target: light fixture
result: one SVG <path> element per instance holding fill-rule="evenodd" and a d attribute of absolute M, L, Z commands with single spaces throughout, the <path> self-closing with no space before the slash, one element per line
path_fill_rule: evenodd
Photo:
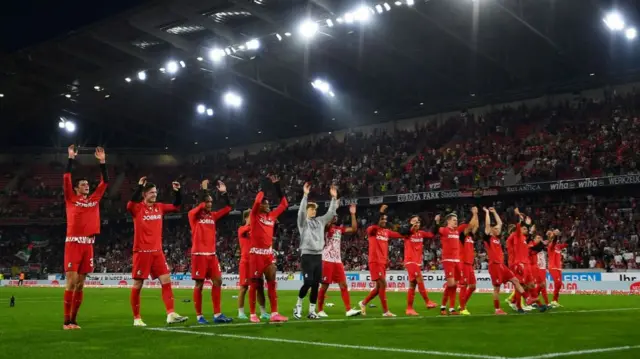
<path fill-rule="evenodd" d="M 65 124 L 64 120 L 61 119 L 60 123 L 59 121 L 59 127 L 60 129 L 64 129 L 65 128 Z"/>
<path fill-rule="evenodd" d="M 318 29 L 318 25 L 315 21 L 308 19 L 306 19 L 300 24 L 298 28 L 299 32 L 303 37 L 308 39 L 311 38 L 317 33 Z"/>
<path fill-rule="evenodd" d="M 64 126 L 67 132 L 71 133 L 75 131 L 76 130 L 76 126 L 74 122 L 70 121 L 66 121 L 65 123 L 64 121 Z"/>
<path fill-rule="evenodd" d="M 414 0 L 406 0 L 406 4 L 409 6 L 413 6 L 414 4 Z"/>
<path fill-rule="evenodd" d="M 290 37 L 292 34 L 289 32 L 285 32 L 284 35 L 288 37 Z"/>
<path fill-rule="evenodd" d="M 386 10 L 386 11 L 390 11 L 391 10 L 391 6 L 387 3 L 385 2 L 383 5 Z"/>
<path fill-rule="evenodd" d="M 379 4 L 375 6 L 376 11 L 380 14 L 381 13 L 384 11 L 382 7 L 383 6 Z"/>
<path fill-rule="evenodd" d="M 374 114 L 378 114 L 378 111 L 376 110 L 375 109 Z"/>
<path fill-rule="evenodd" d="M 126 77 L 125 80 L 128 84 L 129 83 L 132 81 L 130 77 Z"/>
<path fill-rule="evenodd" d="M 353 18 L 354 20 L 353 14 L 352 14 L 348 12 L 344 14 L 344 19 L 347 24 L 353 23 Z"/>
<path fill-rule="evenodd" d="M 331 85 L 327 82 L 321 79 L 315 79 L 311 84 L 314 88 L 325 95 L 332 97 L 335 97 L 335 93 L 332 90 Z"/>
<path fill-rule="evenodd" d="M 255 50 L 259 48 L 260 47 L 260 43 L 258 39 L 252 39 L 246 43 L 246 46 L 248 50 Z"/>
<path fill-rule="evenodd" d="M 203 58 L 201 57 L 197 57 L 197 61 L 203 61 Z"/>
<path fill-rule="evenodd" d="M 195 140 L 194 145 L 198 145 L 198 142 L 196 141 Z"/>
<path fill-rule="evenodd" d="M 186 63 L 184 61 L 180 61 L 179 63 L 182 68 L 185 68 L 186 67 Z"/>
<path fill-rule="evenodd" d="M 344 19 L 343 21 L 343 18 L 339 17 L 335 20 L 340 24 L 343 23 Z"/>
<path fill-rule="evenodd" d="M 326 23 L 328 27 L 333 27 L 334 25 L 333 21 L 330 19 L 326 19 Z"/>
<path fill-rule="evenodd" d="M 242 105 L 242 98 L 237 94 L 233 92 L 229 91 L 230 92 L 226 92 L 223 98 L 223 99 L 225 103 L 226 104 L 231 107 L 238 108 Z"/>
<path fill-rule="evenodd" d="M 103 97 L 107 98 L 110 98 L 110 94 L 107 94 Z"/>
<path fill-rule="evenodd" d="M 3 98 L 4 96 L 4 94 L 2 93 L 0 93 L 0 98 Z"/>
<path fill-rule="evenodd" d="M 209 58 L 214 62 L 220 62 L 222 59 L 226 54 L 224 50 L 217 48 L 210 50 L 209 54 Z"/>
<path fill-rule="evenodd" d="M 170 74 L 174 74 L 179 70 L 179 66 L 177 62 L 175 61 L 168 61 L 166 65 L 166 71 Z"/>
<path fill-rule="evenodd" d="M 423 106 L 425 104 L 422 102 L 421 101 L 420 106 Z"/>
<path fill-rule="evenodd" d="M 206 114 L 211 117 L 211 115 L 212 117 L 214 113 L 213 109 L 209 108 L 206 110 Z"/>
<path fill-rule="evenodd" d="M 367 22 L 370 18 L 372 10 L 369 8 L 365 6 L 360 6 L 360 7 L 356 9 L 353 13 L 353 15 L 356 21 L 363 22 Z"/>
<path fill-rule="evenodd" d="M 637 32 L 636 28 L 630 27 L 632 28 L 627 28 L 625 31 L 625 35 L 628 40 L 632 40 L 636 38 L 637 36 Z"/>
<path fill-rule="evenodd" d="M 610 30 L 615 31 L 620 31 L 624 29 L 625 23 L 625 22 L 622 16 L 621 16 L 619 12 L 613 11 L 606 15 L 606 16 L 603 20 L 606 25 Z"/>
<path fill-rule="evenodd" d="M 225 52 L 227 55 L 231 55 L 233 49 L 234 54 L 237 51 L 233 48 L 227 48 L 226 47 Z"/>
<path fill-rule="evenodd" d="M 400 1 L 395 1 L 394 5 L 395 4 L 397 6 L 401 6 L 402 4 L 402 2 Z"/>
<path fill-rule="evenodd" d="M 66 99 L 67 98 L 71 98 L 71 94 L 65 94 Z"/>
<path fill-rule="evenodd" d="M 146 80 L 147 76 L 145 71 L 139 71 L 137 75 L 138 79 L 142 81 Z"/>
<path fill-rule="evenodd" d="M 94 89 L 97 91 L 101 91 L 101 90 L 100 86 L 96 85 L 95 87 L 94 85 Z"/>
<path fill-rule="evenodd" d="M 196 109 L 199 114 L 204 114 L 206 110 L 206 109 L 205 105 L 201 104 L 198 104 Z"/>
<path fill-rule="evenodd" d="M 282 41 L 282 36 L 279 34 L 277 33 L 275 34 L 278 40 L 278 41 Z"/>

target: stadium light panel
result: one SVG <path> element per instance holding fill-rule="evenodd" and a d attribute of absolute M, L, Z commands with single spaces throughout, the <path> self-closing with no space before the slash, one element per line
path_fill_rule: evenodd
<path fill-rule="evenodd" d="M 339 17 L 336 19 L 337 23 L 341 24 L 341 22 L 342 24 L 344 20 L 342 19 L 344 18 Z"/>
<path fill-rule="evenodd" d="M 196 109 L 199 114 L 204 114 L 206 110 L 206 108 L 203 104 L 199 104 Z"/>
<path fill-rule="evenodd" d="M 634 40 L 637 36 L 637 32 L 636 28 L 632 28 L 627 28 L 625 31 L 625 35 L 628 40 Z"/>
<path fill-rule="evenodd" d="M 331 97 L 335 97 L 335 93 L 332 90 L 331 85 L 327 82 L 321 79 L 315 79 L 311 84 L 314 88 L 323 94 Z"/>
<path fill-rule="evenodd" d="M 186 63 L 184 61 L 180 61 L 179 63 L 182 68 L 185 68 L 186 67 Z"/>
<path fill-rule="evenodd" d="M 225 55 L 226 57 L 226 54 L 224 50 L 217 48 L 210 50 L 209 54 L 209 58 L 214 62 L 220 62 Z"/>
<path fill-rule="evenodd" d="M 354 19 L 354 17 L 352 13 L 347 12 L 347 13 L 344 14 L 344 19 L 347 24 L 353 23 Z"/>
<path fill-rule="evenodd" d="M 4 94 L 2 93 L 0 93 L 0 98 L 3 98 L 4 96 Z"/>
<path fill-rule="evenodd" d="M 391 10 L 391 6 L 387 3 L 385 2 L 383 5 L 386 10 L 386 11 L 390 11 Z"/>
<path fill-rule="evenodd" d="M 76 128 L 76 126 L 74 122 L 70 121 L 66 121 L 65 123 L 64 121 L 64 125 L 67 132 L 71 133 L 75 132 Z"/>
<path fill-rule="evenodd" d="M 65 127 L 65 123 L 61 118 L 61 120 L 58 125 L 59 125 L 60 130 L 61 129 L 64 129 Z"/>
<path fill-rule="evenodd" d="M 206 110 L 206 114 L 211 117 L 212 115 L 213 117 L 214 113 L 213 109 L 209 108 Z"/>
<path fill-rule="evenodd" d="M 203 61 L 204 60 L 203 57 L 197 57 L 197 61 Z"/>
<path fill-rule="evenodd" d="M 397 6 L 401 6 L 402 4 L 402 2 L 400 1 L 395 1 L 394 5 L 395 4 Z"/>
<path fill-rule="evenodd" d="M 170 74 L 174 74 L 179 70 L 179 66 L 177 62 L 175 61 L 169 61 L 166 65 L 166 71 Z"/>
<path fill-rule="evenodd" d="M 314 21 L 309 19 L 307 19 L 301 22 L 298 28 L 300 35 L 307 39 L 309 39 L 313 37 L 317 33 L 319 25 Z"/>
<path fill-rule="evenodd" d="M 330 19 L 326 19 L 326 23 L 328 27 L 333 27 L 334 25 L 333 21 Z"/>
<path fill-rule="evenodd" d="M 67 98 L 71 98 L 71 94 L 65 94 L 66 99 Z"/>
<path fill-rule="evenodd" d="M 381 5 L 379 4 L 375 6 L 376 11 L 380 14 L 381 12 L 382 14 L 384 10 L 383 9 Z"/>
<path fill-rule="evenodd" d="M 366 22 L 370 20 L 372 10 L 366 6 L 362 6 L 358 8 L 353 12 L 354 19 L 359 22 Z"/>
<path fill-rule="evenodd" d="M 606 15 L 606 16 L 603 20 L 604 22 L 610 30 L 615 31 L 620 31 L 624 29 L 625 23 L 624 19 L 623 18 L 620 14 L 620 13 L 613 11 Z"/>
<path fill-rule="evenodd" d="M 252 39 L 246 43 L 246 46 L 248 50 L 255 50 L 259 48 L 260 47 L 260 43 L 258 39 Z"/>
<path fill-rule="evenodd" d="M 289 32 L 285 32 L 284 35 L 288 37 L 290 37 L 292 34 Z"/>
<path fill-rule="evenodd" d="M 125 80 L 128 84 L 129 83 L 132 81 L 130 77 L 126 77 Z"/>
<path fill-rule="evenodd" d="M 282 36 L 280 34 L 276 33 L 276 38 L 277 36 L 278 41 L 282 41 Z"/>
<path fill-rule="evenodd" d="M 227 48 L 226 47 L 225 52 L 227 55 L 231 55 L 232 51 L 232 48 Z M 235 50 L 234 51 L 235 53 Z"/>
<path fill-rule="evenodd" d="M 239 108 L 242 104 L 242 99 L 240 96 L 233 92 L 229 91 L 229 92 L 225 93 L 223 99 L 226 105 L 231 106 L 229 107 Z"/>
<path fill-rule="evenodd" d="M 147 76 L 145 71 L 139 71 L 137 75 L 138 79 L 142 81 L 146 80 Z"/>
<path fill-rule="evenodd" d="M 414 0 L 406 0 L 406 4 L 409 6 L 413 6 L 414 4 Z"/>

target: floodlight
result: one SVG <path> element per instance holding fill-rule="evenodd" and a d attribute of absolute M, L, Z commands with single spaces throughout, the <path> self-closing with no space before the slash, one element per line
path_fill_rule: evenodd
<path fill-rule="evenodd" d="M 129 83 L 132 81 L 130 77 L 126 77 L 125 80 L 128 84 Z"/>
<path fill-rule="evenodd" d="M 275 34 L 278 40 L 278 41 L 282 41 L 282 36 L 279 34 L 277 33 Z"/>
<path fill-rule="evenodd" d="M 384 11 L 382 7 L 383 6 L 379 4 L 375 6 L 376 11 L 380 14 L 381 13 Z"/>
<path fill-rule="evenodd" d="M 76 126 L 74 122 L 70 121 L 66 121 L 64 124 L 66 131 L 70 133 L 74 132 L 76 130 Z"/>
<path fill-rule="evenodd" d="M 246 48 L 249 50 L 255 50 L 259 48 L 260 47 L 260 43 L 258 39 L 252 39 L 246 43 Z"/>
<path fill-rule="evenodd" d="M 241 106 L 242 102 L 242 98 L 240 96 L 233 92 L 229 91 L 229 92 L 225 93 L 224 98 L 223 97 L 225 104 L 226 104 L 231 107 L 237 108 Z"/>
<path fill-rule="evenodd" d="M 184 61 L 180 61 L 179 63 L 182 68 L 185 68 L 186 67 L 186 63 Z"/>
<path fill-rule="evenodd" d="M 201 104 L 200 104 L 198 105 L 197 106 L 197 111 L 200 115 L 201 114 L 205 113 L 206 109 L 205 105 Z"/>
<path fill-rule="evenodd" d="M 332 90 L 331 85 L 327 82 L 321 79 L 315 79 L 311 84 L 314 88 L 322 93 L 331 97 L 335 97 L 335 95 Z"/>
<path fill-rule="evenodd" d="M 308 19 L 306 19 L 300 24 L 298 28 L 299 32 L 303 37 L 308 39 L 313 37 L 317 32 L 319 27 L 317 23 L 315 21 Z"/>
<path fill-rule="evenodd" d="M 61 118 L 61 121 L 59 123 L 59 128 L 64 129 L 65 127 L 65 123 Z"/>
<path fill-rule="evenodd" d="M 620 31 L 624 29 L 625 23 L 623 17 L 617 12 L 613 11 L 608 14 L 607 15 L 603 20 L 604 22 L 610 30 L 615 31 Z"/>
<path fill-rule="evenodd" d="M 386 10 L 386 11 L 390 11 L 391 10 L 391 6 L 387 3 L 385 2 L 383 5 Z"/>
<path fill-rule="evenodd" d="M 414 0 L 406 0 L 406 4 L 409 6 L 413 6 L 414 4 Z"/>
<path fill-rule="evenodd" d="M 210 59 L 214 62 L 219 62 L 226 54 L 224 50 L 217 48 L 210 50 L 209 55 Z"/>
<path fill-rule="evenodd" d="M 330 19 L 326 19 L 326 23 L 328 27 L 333 27 L 334 25 L 333 21 Z"/>
<path fill-rule="evenodd" d="M 169 61 L 166 65 L 166 71 L 171 74 L 175 74 L 178 71 L 179 67 L 178 63 L 175 61 Z"/>
<path fill-rule="evenodd" d="M 206 112 L 208 116 L 213 116 L 214 113 L 213 109 L 209 108 L 206 111 Z"/>
<path fill-rule="evenodd" d="M 636 28 L 632 28 L 634 27 L 630 28 L 627 28 L 625 31 L 625 35 L 627 39 L 632 40 L 636 38 L 637 36 L 637 32 Z"/>
<path fill-rule="evenodd" d="M 137 75 L 138 79 L 142 81 L 146 80 L 147 76 L 145 71 L 139 71 Z"/>

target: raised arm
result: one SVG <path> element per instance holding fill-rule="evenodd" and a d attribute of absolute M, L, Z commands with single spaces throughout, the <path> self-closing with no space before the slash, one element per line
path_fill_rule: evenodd
<path fill-rule="evenodd" d="M 181 186 L 178 181 L 172 182 L 172 186 L 174 197 L 173 203 L 169 204 L 163 203 L 159 204 L 159 206 L 164 213 L 175 212 L 179 210 L 182 203 Z"/>
<path fill-rule="evenodd" d="M 484 231 L 487 236 L 491 235 L 491 231 L 490 214 L 490 210 L 485 207 L 483 207 L 483 210 L 485 214 L 485 226 Z"/>
<path fill-rule="evenodd" d="M 103 196 L 107 188 L 109 181 L 107 169 L 106 164 L 106 154 L 104 148 L 98 146 L 95 151 L 95 157 L 99 160 L 101 173 L 101 180 L 98 185 L 96 189 L 92 195 L 93 198 L 100 200 Z"/>
<path fill-rule="evenodd" d="M 358 226 L 356 214 L 356 205 L 352 204 L 349 208 L 350 213 L 351 217 L 351 227 L 347 227 L 345 230 L 345 233 L 355 233 L 357 230 Z"/>
<path fill-rule="evenodd" d="M 307 222 L 307 214 L 306 216 L 308 201 L 308 195 L 310 191 L 310 183 L 306 182 L 303 186 L 303 197 L 300 203 L 298 211 L 297 224 L 299 230 L 301 231 L 306 226 Z"/>
<path fill-rule="evenodd" d="M 146 177 L 143 177 L 139 179 L 138 185 L 134 191 L 130 200 L 127 204 L 127 209 L 128 211 L 133 213 L 132 211 L 136 204 L 142 201 L 142 194 L 144 186 L 146 183 Z"/>
<path fill-rule="evenodd" d="M 217 189 L 220 194 L 220 198 L 224 205 L 221 209 L 213 212 L 214 220 L 218 220 L 223 217 L 229 214 L 232 209 L 231 200 L 226 189 L 226 185 L 222 181 L 218 181 Z"/>
<path fill-rule="evenodd" d="M 498 228 L 498 232 L 502 233 L 502 229 L 503 223 L 495 208 L 491 207 L 489 210 L 493 215 L 496 222 L 496 227 Z"/>
<path fill-rule="evenodd" d="M 288 206 L 288 202 L 282 191 L 280 184 L 280 180 L 278 176 L 272 175 L 270 179 L 274 186 L 277 197 L 281 199 L 279 205 L 272 212 L 272 216 L 277 219 L 286 209 Z"/>
<path fill-rule="evenodd" d="M 475 233 L 477 230 L 479 226 L 478 212 L 478 208 L 474 206 L 471 210 L 472 214 L 472 217 L 467 226 L 464 230 L 465 235 L 469 235 L 471 233 Z"/>
<path fill-rule="evenodd" d="M 328 211 L 323 216 L 319 217 L 319 220 L 322 224 L 324 226 L 328 223 L 336 216 L 336 212 L 338 207 L 337 198 L 337 188 L 335 185 L 331 185 L 330 190 L 331 199 Z"/>
<path fill-rule="evenodd" d="M 68 161 L 63 178 L 63 191 L 65 200 L 67 201 L 71 200 L 72 196 L 74 193 L 72 181 L 72 170 L 74 161 L 77 154 L 77 150 L 74 144 L 68 147 Z"/>

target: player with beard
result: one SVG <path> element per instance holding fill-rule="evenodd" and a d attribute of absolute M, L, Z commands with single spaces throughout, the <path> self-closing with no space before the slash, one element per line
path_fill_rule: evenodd
<path fill-rule="evenodd" d="M 318 316 L 322 318 L 329 316 L 324 312 L 324 302 L 326 297 L 326 293 L 331 283 L 337 283 L 340 289 L 341 295 L 345 308 L 347 317 L 355 316 L 360 314 L 360 310 L 351 308 L 350 296 L 348 291 L 347 282 L 344 266 L 341 260 L 341 240 L 344 234 L 355 234 L 357 230 L 356 205 L 352 204 L 349 209 L 351 218 L 351 227 L 337 226 L 337 219 L 335 216 L 327 227 L 325 246 L 322 255 L 322 284 L 319 291 L 318 298 Z"/>
<path fill-rule="evenodd" d="M 134 326 L 143 327 L 147 325 L 142 321 L 140 314 L 140 293 L 144 282 L 150 275 L 152 279 L 158 278 L 161 284 L 162 296 L 167 315 L 166 324 L 180 323 L 187 321 L 189 317 L 182 317 L 174 311 L 174 299 L 168 265 L 163 252 L 162 243 L 163 219 L 165 214 L 178 211 L 181 203 L 180 183 L 176 181 L 172 182 L 174 200 L 172 204 L 156 203 L 158 191 L 154 184 L 147 182 L 146 177 L 142 177 L 138 182 L 138 186 L 127 205 L 127 211 L 133 216 L 134 230 L 133 259 L 132 276 L 134 281 L 131 292 L 130 301 L 134 318 Z"/>
<path fill-rule="evenodd" d="M 404 241 L 404 266 L 407 271 L 410 286 L 407 295 L 407 307 L 405 314 L 409 316 L 419 316 L 413 307 L 416 289 L 417 286 L 420 294 L 425 302 L 427 309 L 435 308 L 438 304 L 429 300 L 427 291 L 425 287 L 422 273 L 424 240 L 434 238 L 433 233 L 421 230 L 421 220 L 418 215 L 414 215 L 409 218 L 408 226 L 404 226 L 399 232 L 405 236 Z"/>
<path fill-rule="evenodd" d="M 270 211 L 270 204 L 268 200 L 264 198 L 264 193 L 262 190 L 258 192 L 250 212 L 250 221 L 251 225 L 250 236 L 249 265 L 251 277 L 249 290 L 250 312 L 250 321 L 257 324 L 261 320 L 257 317 L 255 309 L 257 290 L 262 280 L 263 276 L 266 278 L 268 294 L 271 306 L 270 322 L 285 322 L 289 319 L 281 315 L 278 312 L 276 272 L 275 259 L 272 248 L 274 232 L 274 228 L 277 218 L 285 211 L 288 206 L 288 202 L 281 189 L 278 176 L 272 175 L 268 177 L 274 188 L 277 196 L 281 200 L 276 209 Z"/>
<path fill-rule="evenodd" d="M 250 210 L 244 210 L 243 215 L 244 224 L 238 230 L 238 237 L 240 249 L 239 278 L 239 283 L 240 291 L 238 297 L 238 319 L 245 320 L 250 319 L 246 315 L 244 309 L 245 297 L 249 287 L 250 274 L 249 261 L 249 251 L 251 247 L 250 238 Z M 260 319 L 269 320 L 271 316 L 267 312 L 265 306 L 264 283 L 262 279 L 258 283 L 256 294 L 261 313 Z"/>
<path fill-rule="evenodd" d="M 83 299 L 83 289 L 87 274 L 93 272 L 93 244 L 95 240 L 95 236 L 100 234 L 100 216 L 99 203 L 105 192 L 109 181 L 106 166 L 106 155 L 103 147 L 96 147 L 95 156 L 100 161 L 101 180 L 94 192 L 90 194 L 90 189 L 88 181 L 82 177 L 72 181 L 72 169 L 77 153 L 77 148 L 72 144 L 68 149 L 68 164 L 63 177 L 63 188 L 67 222 L 64 257 L 64 266 L 66 277 L 66 287 L 64 293 L 64 319 L 63 330 L 80 329 L 77 323 L 77 315 Z M 24 274 L 21 273 L 20 282 L 24 279 Z"/>
<path fill-rule="evenodd" d="M 208 190 L 209 180 L 204 180 L 201 185 L 200 204 L 188 212 L 188 218 L 192 234 L 191 267 L 192 278 L 195 282 L 193 296 L 198 324 L 209 324 L 202 314 L 202 293 L 205 279 L 212 279 L 212 290 L 211 295 L 214 312 L 213 323 L 230 323 L 232 320 L 221 313 L 221 296 L 222 274 L 218 258 L 216 254 L 216 223 L 223 217 L 230 213 L 232 209 L 230 200 L 224 182 L 218 181 L 217 189 L 224 204 L 220 210 L 213 211 L 213 199 Z"/>
<path fill-rule="evenodd" d="M 362 315 L 366 315 L 366 306 L 374 297 L 379 296 L 382 306 L 384 317 L 395 317 L 396 315 L 390 312 L 388 308 L 386 293 L 386 270 L 388 263 L 388 243 L 389 239 L 403 239 L 404 236 L 387 228 L 388 217 L 386 213 L 387 205 L 382 205 L 379 213 L 379 217 L 377 223 L 368 227 L 367 232 L 369 247 L 368 254 L 370 276 L 372 281 L 376 282 L 376 286 L 368 295 L 365 300 L 359 302 Z"/>

